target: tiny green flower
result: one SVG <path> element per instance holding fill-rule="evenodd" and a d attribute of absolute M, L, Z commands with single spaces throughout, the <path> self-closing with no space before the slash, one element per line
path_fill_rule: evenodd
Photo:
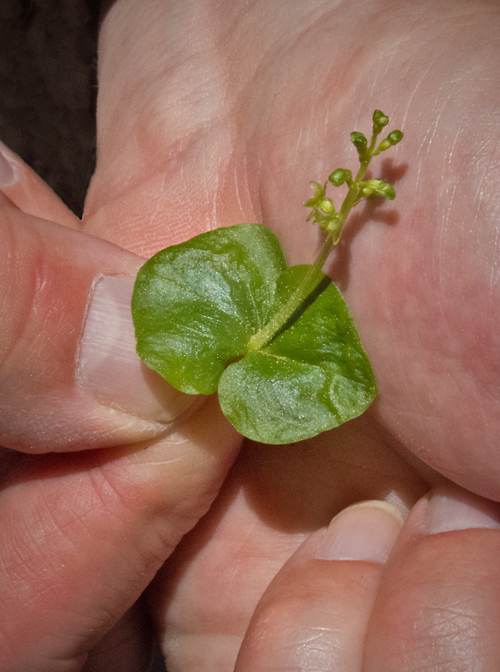
<path fill-rule="evenodd" d="M 366 137 L 363 133 L 357 132 L 352 132 L 350 136 L 352 142 L 356 148 L 358 152 L 361 162 L 365 159 L 368 147 L 368 142 Z"/>
<path fill-rule="evenodd" d="M 378 135 L 382 129 L 389 123 L 389 119 L 384 113 L 379 110 L 375 110 L 373 117 L 373 134 Z"/>
<path fill-rule="evenodd" d="M 380 143 L 377 149 L 373 153 L 373 157 L 384 151 L 397 144 L 401 141 L 403 137 L 403 133 L 398 130 L 394 130 Z"/>
<path fill-rule="evenodd" d="M 314 192 L 314 196 L 307 200 L 304 205 L 312 208 L 319 207 L 319 205 L 326 195 L 326 190 L 327 184 L 322 185 L 315 181 L 311 181 L 310 184 Z"/>
<path fill-rule="evenodd" d="M 334 171 L 328 178 L 328 179 L 334 186 L 338 187 L 346 182 L 352 182 L 352 176 L 351 171 L 339 168 Z"/>
<path fill-rule="evenodd" d="M 396 194 L 393 186 L 379 179 L 371 179 L 362 183 L 361 188 L 361 195 L 365 197 L 376 196 L 381 196 L 389 200 L 393 200 L 395 198 Z"/>

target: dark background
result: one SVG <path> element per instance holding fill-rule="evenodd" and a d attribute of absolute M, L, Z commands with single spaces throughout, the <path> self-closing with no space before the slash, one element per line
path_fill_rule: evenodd
<path fill-rule="evenodd" d="M 39 173 L 74 212 L 81 216 L 84 198 L 95 163 L 95 106 L 97 89 L 96 50 L 99 19 L 99 3 L 95 0 L 0 0 L 0 139 Z"/>
<path fill-rule="evenodd" d="M 54 190 L 77 215 L 81 217 L 85 195 L 95 164 L 95 109 L 97 89 L 97 38 L 100 6 L 98 0 L 0 0 L 0 139 L 10 148 L 20 155 Z M 160 655 L 155 651 L 155 658 L 150 672 L 163 672 L 165 668 Z"/>

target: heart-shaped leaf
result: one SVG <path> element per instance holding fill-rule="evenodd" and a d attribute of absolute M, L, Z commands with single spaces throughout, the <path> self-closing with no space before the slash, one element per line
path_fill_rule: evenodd
<path fill-rule="evenodd" d="M 148 366 L 157 371 L 179 390 L 193 394 L 210 394 L 217 391 L 223 413 L 243 435 L 262 442 L 279 444 L 308 438 L 357 416 L 367 408 L 377 392 L 372 370 L 345 302 L 328 277 L 318 271 L 316 289 L 297 305 L 269 342 L 254 350 L 250 341 L 297 293 L 311 266 L 287 267 L 278 238 L 263 225 L 241 224 L 215 230 L 159 252 L 142 267 L 138 275 L 132 303 L 138 353 Z"/>
<path fill-rule="evenodd" d="M 184 243 L 164 249 L 145 263 L 138 273 L 132 301 L 132 311 L 137 341 L 137 352 L 147 365 L 158 372 L 176 388 L 190 394 L 211 394 L 217 390 L 218 382 L 228 362 L 244 355 L 249 337 L 263 327 L 269 320 L 271 308 L 274 302 L 277 279 L 287 267 L 279 239 L 266 227 L 256 224 L 240 224 L 232 227 L 222 228 L 202 234 Z"/>
<path fill-rule="evenodd" d="M 322 278 L 315 291 L 299 309 L 282 331 L 267 345 L 257 351 L 250 351 L 244 358 L 228 367 L 222 375 L 219 384 L 219 398 L 222 410 L 235 427 L 245 436 L 262 442 L 275 444 L 302 440 L 339 425 L 359 415 L 369 406 L 377 392 L 375 380 L 368 358 L 363 349 L 352 318 L 342 297 L 327 275 L 321 274 Z M 275 307 L 277 311 L 300 285 L 309 270 L 308 265 L 288 268 L 279 279 Z"/>

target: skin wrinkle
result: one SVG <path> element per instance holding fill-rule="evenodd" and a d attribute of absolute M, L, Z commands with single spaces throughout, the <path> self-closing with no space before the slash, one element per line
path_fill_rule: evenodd
<path fill-rule="evenodd" d="M 403 350 L 397 335 L 396 329 L 394 325 L 395 323 L 393 316 L 393 307 L 391 301 L 387 295 L 384 304 L 385 312 L 387 319 L 386 323 L 389 328 L 391 336 L 391 340 L 394 344 L 393 357 L 397 363 L 398 369 L 401 374 L 402 380 L 402 385 L 405 389 L 405 393 L 409 396 L 409 408 L 413 408 L 415 405 L 415 394 L 413 391 L 410 374 L 406 372 L 406 368 L 403 364 L 404 359 L 403 354 Z"/>
<path fill-rule="evenodd" d="M 33 592 L 24 599 L 23 606 L 24 611 L 34 602 L 40 603 L 40 598 L 44 595 L 48 595 L 48 604 L 51 604 L 50 597 L 54 594 L 54 590 L 58 587 L 58 583 L 52 583 L 44 587 L 39 586 L 36 592 Z M 97 612 L 89 621 L 88 632 L 82 633 L 78 636 L 82 642 L 87 638 L 88 634 L 93 632 L 99 619 Z M 75 621 L 75 618 L 62 618 L 65 625 L 70 627 L 65 630 L 73 638 L 75 626 L 70 624 Z M 75 617 L 79 624 L 79 630 L 82 622 L 82 613 L 67 610 L 67 615 Z M 42 657 L 47 655 L 51 661 L 54 655 L 45 654 L 39 647 L 37 650 L 37 659 L 40 663 Z M 65 634 L 63 631 L 56 634 L 50 633 L 50 638 L 63 639 Z M 11 629 L 5 628 L 3 634 L 8 642 L 10 638 L 9 635 L 12 634 Z M 17 649 L 1 647 L 4 654 L 10 649 L 15 657 Z M 72 658 L 73 654 L 64 654 L 61 651 L 60 658 L 65 660 L 68 656 Z M 50 614 L 51 610 L 50 606 L 45 609 L 45 615 Z M 60 604 L 56 614 L 63 615 Z M 39 585 L 41 576 L 36 576 L 36 580 Z M 16 623 L 14 621 L 14 633 Z M 55 659 L 59 659 L 58 655 Z M 57 647 L 54 648 L 57 652 Z"/>
<path fill-rule="evenodd" d="M 119 527 L 127 528 L 126 518 L 133 512 L 133 502 L 128 502 L 121 495 L 106 474 L 100 473 L 96 480 L 96 472 L 90 472 L 93 493 L 92 504 L 84 514 L 76 516 L 72 513 L 70 519 L 64 522 L 58 519 L 55 514 L 57 509 L 47 502 L 46 510 L 52 517 L 55 525 L 60 532 L 66 529 L 69 531 L 78 522 L 77 528 L 71 535 L 65 534 L 66 539 L 71 542 L 74 548 L 75 538 L 80 542 L 83 528 L 88 532 L 92 526 L 92 521 L 82 527 L 88 517 L 95 516 L 96 508 L 100 509 L 100 515 L 106 509 L 106 517 L 110 515 L 114 518 L 119 520 Z M 112 554 L 116 556 L 116 552 L 121 550 L 122 539 L 113 543 L 108 539 L 101 539 L 100 543 L 111 544 Z M 163 548 L 164 540 L 157 535 L 157 540 L 150 539 L 150 552 L 153 547 Z M 110 488 L 114 495 L 112 505 L 109 500 Z M 95 506 L 95 496 L 101 502 L 100 508 Z M 124 508 L 125 515 L 117 516 L 117 511 Z M 105 483 L 106 495 L 103 495 L 103 480 Z M 143 549 L 136 548 L 138 555 L 142 553 Z M 64 510 L 64 516 L 68 516 L 68 511 Z M 120 552 L 124 560 L 126 557 Z M 89 534 L 89 538 L 94 535 Z"/>
<path fill-rule="evenodd" d="M 89 530 L 92 527 L 87 522 L 89 518 L 93 516 L 95 506 L 93 499 L 92 506 L 81 512 L 61 508 L 61 503 L 57 497 L 42 501 L 38 509 L 46 514 L 42 517 L 40 514 L 40 529 L 47 530 L 47 518 L 53 523 L 52 530 L 60 534 L 60 537 L 69 543 L 69 550 L 75 553 L 77 546 L 75 542 L 75 537 L 79 542 L 84 532 L 90 539 Z M 99 492 L 95 491 L 98 501 L 102 505 L 106 504 Z M 45 535 L 36 541 L 42 546 L 45 541 Z M 113 509 L 108 512 L 113 515 Z M 73 531 L 76 526 L 76 533 Z M 113 517 L 117 517 L 115 513 Z"/>
<path fill-rule="evenodd" d="M 30 534 L 33 542 L 28 549 L 30 554 L 29 561 L 33 565 L 32 553 L 34 549 L 43 549 L 47 552 L 46 538 L 52 536 L 57 539 L 58 545 L 54 551 L 51 558 L 52 563 L 59 566 L 61 559 L 65 556 L 71 558 L 78 555 L 77 550 L 83 534 L 92 541 L 94 535 L 89 532 L 93 524 L 86 524 L 87 519 L 94 515 L 90 509 L 80 515 L 73 512 L 67 520 L 63 520 L 70 512 L 66 511 L 60 512 L 62 516 L 57 516 L 58 510 L 48 501 L 38 516 L 38 524 L 35 528 L 31 519 L 29 528 L 25 528 L 25 534 Z M 40 562 L 33 573 L 38 582 L 42 579 L 37 568 L 45 563 Z M 45 551 L 40 556 L 46 564 L 48 558 Z M 43 529 L 43 534 L 39 537 L 35 536 L 35 531 Z M 101 539 L 100 543 L 107 544 L 111 543 L 109 539 Z M 47 526 L 47 520 L 52 521 L 52 526 Z M 64 556 L 61 554 L 64 548 Z M 50 584 L 49 589 L 54 588 Z"/>
<path fill-rule="evenodd" d="M 448 607 L 438 607 L 432 606 L 426 611 L 425 618 L 427 622 L 427 639 L 436 639 L 440 641 L 452 640 L 453 642 L 458 641 L 457 637 L 465 636 L 466 639 L 477 640 L 476 626 L 477 616 L 474 612 L 467 614 Z"/>
<path fill-rule="evenodd" d="M 454 620 L 437 624 L 426 636 L 419 636 L 417 651 L 421 651 L 421 657 L 425 660 L 429 660 L 429 669 L 434 669 L 437 663 L 441 666 L 445 666 L 449 662 L 453 663 L 453 670 L 456 666 L 457 660 L 461 663 L 468 660 L 473 660 L 477 662 L 481 655 L 477 650 L 477 643 L 480 639 L 480 632 L 471 633 L 470 628 L 476 625 L 476 618 L 472 624 L 468 619 L 461 624 L 455 624 Z M 415 655 L 408 659 L 412 665 L 411 670 L 415 669 Z M 421 669 L 426 669 L 426 663 Z"/>
<path fill-rule="evenodd" d="M 153 222 L 161 218 L 163 214 L 161 211 L 161 202 L 158 198 L 155 202 L 151 215 L 151 219 Z M 166 177 L 164 174 L 162 181 L 158 188 L 158 194 L 161 195 L 165 194 L 166 188 L 165 190 L 166 184 Z"/>
<path fill-rule="evenodd" d="M 303 628 L 298 631 L 294 629 L 293 634 L 293 638 L 289 638 L 290 655 L 287 661 L 288 665 L 292 665 L 291 669 L 295 669 L 294 665 L 297 664 L 297 671 L 323 669 L 327 669 L 331 663 L 332 657 L 334 660 L 336 654 L 342 653 L 343 649 L 333 630 L 316 634 L 314 632 L 317 628 L 307 628 L 303 635 Z M 305 633 L 312 632 L 309 636 Z M 304 667 L 304 659 L 307 661 Z"/>
<path fill-rule="evenodd" d="M 236 199 L 237 206 L 241 213 L 250 212 L 253 214 L 256 222 L 262 221 L 262 207 L 259 199 L 255 199 L 252 195 L 252 191 L 250 188 L 250 181 L 249 176 L 247 155 L 245 152 L 237 172 L 234 168 L 230 174 L 230 182 L 233 187 Z M 222 197 L 219 198 L 218 208 L 222 208 Z M 216 216 L 219 211 L 217 209 Z M 248 202 L 249 206 L 246 205 Z"/>
<path fill-rule="evenodd" d="M 117 468 L 103 468 L 91 471 L 89 475 L 92 488 L 96 496 L 107 516 L 117 520 L 123 527 L 127 527 L 128 518 L 132 517 L 138 505 L 141 501 L 140 492 L 129 492 L 130 476 L 126 473 L 121 473 L 124 466 L 119 464 Z M 119 462 L 128 461 L 128 455 L 118 460 Z M 120 516 L 117 511 L 123 512 Z"/>
<path fill-rule="evenodd" d="M 148 118 L 151 119 L 150 127 L 156 128 L 159 125 L 163 125 L 166 123 L 165 119 L 169 119 L 171 115 L 165 115 L 163 110 L 164 104 L 168 99 L 167 97 L 161 97 L 157 103 L 157 97 L 154 97 L 152 93 L 146 92 L 146 98 L 151 98 L 154 102 L 154 109 L 149 109 L 147 113 Z M 177 147 L 176 154 L 177 154 L 185 159 L 187 151 L 192 151 L 196 148 L 197 137 L 198 133 L 191 131 L 189 135 L 189 141 L 190 149 L 186 146 L 186 142 L 184 141 Z M 167 147 L 172 148 L 172 141 L 168 142 L 168 135 L 167 137 L 163 131 L 157 131 L 155 132 L 162 134 L 167 142 Z M 172 152 L 170 148 L 169 153 L 169 171 L 171 171 L 173 167 L 172 162 Z M 164 184 L 166 174 L 164 173 L 162 178 Z M 156 85 L 154 85 L 151 90 L 155 90 Z M 205 174 L 210 174 L 210 172 L 205 171 Z M 151 168 L 155 169 L 154 164 Z M 158 122 L 154 121 L 158 118 Z M 147 103 L 151 106 L 151 103 Z M 204 122 L 202 122 L 203 127 Z"/>
<path fill-rule="evenodd" d="M 338 636 L 346 633 L 339 629 L 328 628 L 317 626 L 310 626 L 294 632 L 293 641 L 290 641 L 290 647 L 297 648 L 297 653 L 300 654 L 302 650 L 310 650 L 327 653 L 330 657 L 335 650 L 342 650 L 339 645 Z M 330 616 L 330 614 L 325 612 L 326 616 Z"/>
<path fill-rule="evenodd" d="M 0 554 L 0 564 L 7 578 L 6 582 L 10 583 L 14 586 L 20 585 L 26 581 L 26 577 L 29 578 L 35 575 L 31 570 L 27 571 L 26 553 L 23 553 L 25 546 L 19 542 L 21 524 L 14 534 L 5 534 L 4 540 Z M 37 551 L 41 559 L 42 557 L 39 553 L 37 545 L 35 543 L 29 557 L 30 563 Z M 19 568 L 23 571 L 18 572 Z M 31 533 L 31 530 L 26 531 Z"/>
<path fill-rule="evenodd" d="M 425 69 L 420 76 L 419 80 L 415 84 L 412 91 L 409 96 L 406 103 L 406 108 L 408 111 L 413 108 L 413 100 L 417 95 L 421 86 L 423 81 L 428 74 L 431 70 L 434 64 L 432 61 Z M 424 134 L 421 145 L 422 147 L 426 144 L 425 142 L 426 138 Z M 403 115 L 403 120 L 402 127 L 405 127 L 406 117 L 407 116 Z M 410 69 L 414 71 L 410 64 Z M 414 58 L 416 59 L 417 55 L 415 54 Z"/>
<path fill-rule="evenodd" d="M 425 572 L 425 564 L 410 564 L 417 571 L 414 580 L 406 574 L 399 578 L 406 584 L 413 585 L 412 591 L 404 599 L 407 605 L 411 605 L 406 614 L 407 624 L 405 637 L 401 643 L 400 656 L 407 667 L 401 666 L 413 672 L 427 669 L 475 671 L 476 667 L 462 667 L 465 660 L 481 661 L 486 654 L 482 643 L 485 629 L 493 627 L 497 606 L 492 606 L 490 590 L 495 590 L 496 582 L 489 570 L 497 565 L 491 548 L 484 566 L 477 564 L 477 551 L 470 556 L 460 544 L 456 549 L 463 548 L 449 574 L 445 564 L 440 559 L 440 550 L 445 542 L 451 543 L 459 540 L 471 544 L 470 531 L 465 530 L 458 533 L 453 532 L 422 539 L 425 548 L 433 548 L 432 557 L 437 563 L 437 574 L 433 574 L 431 562 L 429 572 Z M 492 541 L 496 539 L 496 532 L 476 530 L 475 535 L 487 534 Z M 419 599 L 419 582 L 424 589 Z M 448 661 L 454 661 L 454 665 L 448 668 Z M 477 670 L 487 669 L 478 664 Z M 487 604 L 494 608 L 493 614 Z"/>
<path fill-rule="evenodd" d="M 282 14 L 281 19 L 277 21 L 269 20 L 263 21 L 261 27 L 262 31 L 259 36 L 260 57 L 255 68 L 250 72 L 247 87 L 252 87 L 260 80 L 259 73 L 268 68 L 270 64 L 276 63 L 279 57 L 289 53 L 289 45 L 297 42 L 301 36 L 322 23 L 322 16 L 327 20 L 329 12 L 325 11 L 323 6 L 311 7 L 303 6 L 299 8 L 302 13 L 300 22 L 295 21 L 291 27 L 287 14 L 287 6 L 278 4 L 266 6 L 266 13 Z M 247 29 L 247 21 L 248 11 L 237 18 L 242 29 L 237 33 L 237 23 L 233 24 L 232 38 L 235 42 L 240 43 L 239 37 L 243 35 Z M 229 36 L 227 33 L 222 35 L 223 44 Z M 242 60 L 247 60 L 244 52 L 240 52 Z M 331 8 L 331 3 L 324 2 L 324 6 Z M 273 33 L 272 38 L 267 37 L 270 29 Z M 257 45 L 251 44 L 250 48 L 255 49 Z M 336 2 L 334 10 L 341 3 Z M 242 39 L 242 44 L 247 44 Z"/>
<path fill-rule="evenodd" d="M 76 655 L 75 648 L 78 650 L 87 645 L 89 638 L 93 637 L 93 633 L 100 628 L 101 623 L 109 621 L 108 616 L 113 613 L 103 604 L 100 609 L 94 611 L 92 615 L 87 617 L 78 610 L 74 611 L 69 609 L 65 610 L 68 617 L 64 618 L 64 611 L 61 604 L 56 611 L 59 616 L 63 615 L 63 622 L 68 626 L 64 633 L 60 631 L 57 635 L 51 633 L 51 640 L 55 637 L 60 639 L 64 637 L 66 632 L 67 636 L 74 641 L 71 647 L 72 652 L 63 653 L 63 649 L 54 646 L 54 651 L 61 650 L 60 656 L 55 656 L 55 659 L 68 660 Z M 75 641 L 75 622 L 77 622 L 80 633 Z M 39 662 L 43 652 L 37 648 L 37 659 Z M 41 593 L 36 594 L 26 604 L 32 602 L 35 597 L 39 597 Z M 53 591 L 52 590 L 52 586 L 43 592 Z M 82 626 L 87 620 L 87 624 L 82 631 Z M 55 655 L 50 654 L 50 661 Z M 78 640 L 82 642 L 78 646 Z M 110 596 L 113 599 L 112 593 Z"/>
<path fill-rule="evenodd" d="M 493 304 L 494 296 L 494 292 L 496 288 L 500 285 L 500 274 L 498 271 L 498 263 L 495 259 L 495 263 L 491 265 L 490 276 L 490 295 L 489 299 L 492 305 Z M 499 250 L 500 244 L 500 226 L 495 228 L 494 247 Z"/>

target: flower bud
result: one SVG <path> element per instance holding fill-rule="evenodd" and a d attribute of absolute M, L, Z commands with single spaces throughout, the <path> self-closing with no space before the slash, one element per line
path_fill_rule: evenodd
<path fill-rule="evenodd" d="M 376 193 L 375 192 L 374 188 L 365 184 L 362 188 L 361 187 L 360 193 L 362 197 L 368 197 L 372 196 Z"/>
<path fill-rule="evenodd" d="M 326 191 L 326 183 L 322 185 L 315 181 L 311 181 L 310 184 L 314 192 L 314 196 L 309 199 L 304 203 L 305 207 L 317 207 L 322 199 L 325 197 Z"/>
<path fill-rule="evenodd" d="M 328 198 L 325 198 L 320 202 L 319 207 L 323 212 L 330 215 L 335 213 L 335 208 L 332 199 Z"/>
<path fill-rule="evenodd" d="M 355 146 L 359 152 L 363 152 L 366 150 L 368 141 L 366 137 L 363 133 L 359 132 L 352 132 L 350 136 L 352 142 Z"/>
<path fill-rule="evenodd" d="M 391 143 L 389 139 L 387 138 L 380 143 L 376 151 L 376 154 L 385 151 L 391 147 Z"/>
<path fill-rule="evenodd" d="M 390 184 L 378 179 L 370 179 L 363 183 L 361 190 L 361 195 L 365 197 L 373 196 L 374 195 L 383 197 L 389 200 L 393 200 L 395 198 L 396 194 L 393 186 Z"/>
<path fill-rule="evenodd" d="M 399 143 L 403 137 L 403 133 L 399 130 L 395 130 L 390 133 L 385 139 L 381 141 L 379 145 L 373 154 L 375 156 L 382 152 L 387 150 L 392 146 Z"/>
<path fill-rule="evenodd" d="M 379 110 L 375 110 L 373 117 L 373 132 L 376 136 L 389 122 L 389 119 L 384 113 Z"/>
<path fill-rule="evenodd" d="M 339 168 L 334 171 L 328 178 L 328 179 L 334 186 L 338 187 L 345 183 L 347 178 L 347 171 L 343 169 Z"/>
<path fill-rule="evenodd" d="M 338 241 L 341 233 L 344 220 L 343 219 L 341 213 L 337 213 L 326 220 L 320 225 L 322 230 L 326 233 L 333 236 L 333 241 L 335 245 Z"/>
<path fill-rule="evenodd" d="M 381 186 L 379 194 L 388 200 L 394 200 L 396 196 L 395 190 L 393 186 L 394 185 L 392 185 L 388 183 L 382 183 L 383 186 Z"/>
<path fill-rule="evenodd" d="M 403 133 L 399 130 L 394 130 L 388 135 L 387 140 L 389 140 L 391 144 L 391 145 L 395 145 L 399 143 L 402 139 L 403 137 Z"/>

